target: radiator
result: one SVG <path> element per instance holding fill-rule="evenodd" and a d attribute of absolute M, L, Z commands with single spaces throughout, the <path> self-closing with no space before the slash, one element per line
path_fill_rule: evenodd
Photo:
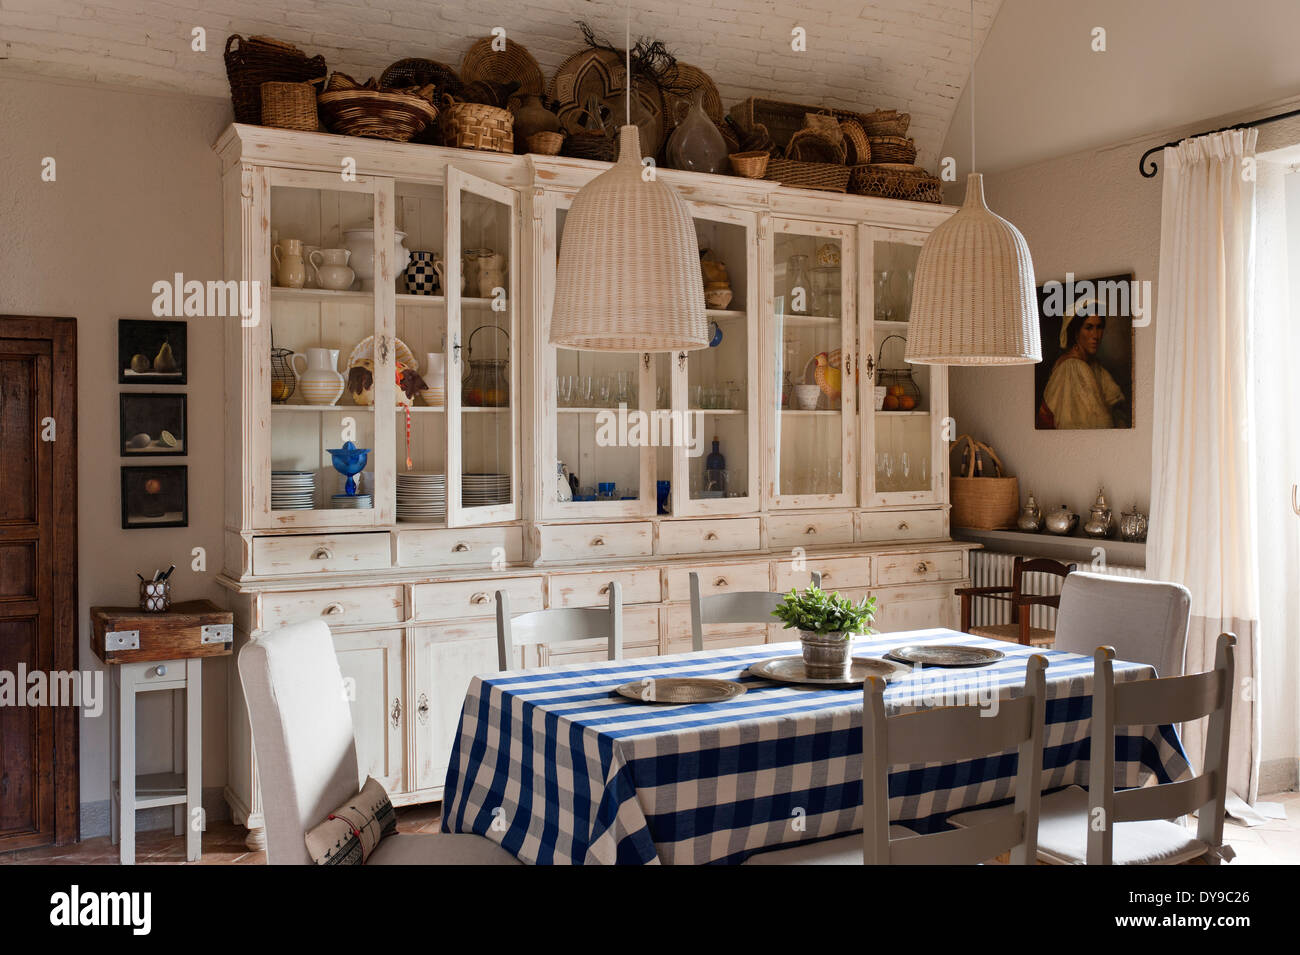
<path fill-rule="evenodd" d="M 1015 555 L 977 550 L 970 553 L 971 586 L 1011 586 Z M 986 626 L 1011 623 L 1011 609 L 1009 604 L 1000 600 L 971 598 L 971 622 L 973 626 Z M 1063 578 L 1046 573 L 1028 573 L 1023 576 L 1023 592 L 1035 595 L 1055 595 L 1059 593 Z M 1142 579 L 1146 575 L 1143 568 L 1109 565 L 1102 568 L 1094 567 L 1089 563 L 1079 563 L 1078 569 L 1087 572 Z M 1055 630 L 1057 612 L 1055 608 L 1035 605 L 1029 608 L 1031 627 Z"/>

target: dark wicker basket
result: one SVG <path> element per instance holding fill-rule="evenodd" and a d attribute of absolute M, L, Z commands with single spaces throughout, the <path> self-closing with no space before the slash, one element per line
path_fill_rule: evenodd
<path fill-rule="evenodd" d="M 253 36 L 246 39 L 238 34 L 232 34 L 227 38 L 224 55 L 236 123 L 259 124 L 262 120 L 261 85 L 266 82 L 310 83 L 318 88 L 325 80 L 327 69 L 323 56 L 308 57 L 293 45 L 262 36 Z"/>
<path fill-rule="evenodd" d="M 395 62 L 385 69 L 379 78 L 379 87 L 386 89 L 401 89 L 431 85 L 436 88 L 434 103 L 440 103 L 444 94 L 458 95 L 463 87 L 463 83 L 456 72 L 450 67 L 437 61 L 420 58 L 407 58 Z"/>
<path fill-rule="evenodd" d="M 786 186 L 844 193 L 847 189 L 851 172 L 850 167 L 838 164 L 826 163 L 801 162 L 773 157 L 769 162 L 763 178 L 770 181 L 776 181 Z"/>
<path fill-rule="evenodd" d="M 872 163 L 910 164 L 915 162 L 917 154 L 917 147 L 912 139 L 896 136 L 878 136 L 868 135 Z"/>
<path fill-rule="evenodd" d="M 939 203 L 943 201 L 941 181 L 921 167 L 903 164 L 866 164 L 852 166 L 849 191 L 861 195 L 915 201 Z"/>

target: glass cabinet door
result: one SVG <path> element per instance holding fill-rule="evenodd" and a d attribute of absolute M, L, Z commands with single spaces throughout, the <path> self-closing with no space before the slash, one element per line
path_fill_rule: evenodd
<path fill-rule="evenodd" d="M 674 443 L 671 483 L 672 512 L 677 515 L 740 513 L 759 510 L 759 365 L 757 303 L 760 296 L 757 215 L 747 212 L 691 202 L 701 256 L 701 279 L 704 283 L 710 334 L 710 347 L 663 358 L 672 372 L 671 397 L 672 419 L 682 421 L 685 440 Z"/>
<path fill-rule="evenodd" d="M 269 180 L 270 257 L 261 266 L 264 284 L 269 286 L 269 320 L 260 321 L 252 336 L 262 357 L 257 464 L 262 476 L 251 488 L 258 527 L 375 525 L 392 521 L 391 495 L 393 422 L 374 409 L 392 407 L 393 359 L 387 344 L 392 336 L 391 300 L 383 292 L 393 275 L 393 255 L 375 251 L 374 235 L 392 234 L 392 180 L 364 176 L 348 183 L 336 175 L 272 169 Z"/>
<path fill-rule="evenodd" d="M 915 269 L 924 234 L 863 227 L 866 266 L 862 280 L 864 302 L 862 376 L 864 419 L 870 417 L 864 440 L 864 461 L 861 469 L 862 499 L 867 507 L 940 502 L 944 459 L 938 425 L 946 411 L 946 377 L 943 367 L 907 364 L 904 358 L 910 326 L 910 308 Z"/>
<path fill-rule="evenodd" d="M 449 167 L 447 172 L 445 249 L 447 378 L 445 399 L 448 433 L 446 485 L 450 526 L 514 520 L 520 516 L 515 405 L 519 394 L 517 347 L 519 325 L 518 294 L 520 264 L 518 242 L 520 200 L 516 191 Z"/>
<path fill-rule="evenodd" d="M 657 364 L 667 364 L 649 354 L 590 351 L 552 346 L 549 339 L 553 307 L 556 265 L 571 197 L 547 192 L 535 200 L 540 203 L 543 226 L 539 261 L 544 277 L 537 343 L 543 369 L 539 475 L 540 513 L 546 519 L 604 518 L 653 515 L 656 508 L 654 437 L 650 429 L 657 400 L 668 400 L 664 387 L 658 384 Z"/>
<path fill-rule="evenodd" d="M 779 508 L 851 507 L 855 501 L 856 380 L 853 376 L 856 326 L 855 271 L 856 252 L 854 228 L 850 226 L 774 218 L 769 294 L 765 303 L 772 326 L 767 338 L 767 399 L 773 412 L 774 432 L 768 458 L 767 494 L 770 505 Z"/>

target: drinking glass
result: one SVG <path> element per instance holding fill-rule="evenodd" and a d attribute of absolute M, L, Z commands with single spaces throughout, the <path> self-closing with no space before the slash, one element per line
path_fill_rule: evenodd
<path fill-rule="evenodd" d="M 892 318 L 892 304 L 889 299 L 891 273 L 887 270 L 882 270 L 876 273 L 875 296 L 875 319 L 887 321 Z"/>
<path fill-rule="evenodd" d="M 618 371 L 615 377 L 615 403 L 620 404 L 633 405 L 633 398 L 632 384 L 633 382 L 632 373 L 628 371 Z"/>
<path fill-rule="evenodd" d="M 557 376 L 557 404 L 561 407 L 570 407 L 572 403 L 573 391 L 573 376 L 569 375 Z"/>
<path fill-rule="evenodd" d="M 596 406 L 601 407 L 609 407 L 611 404 L 611 398 L 613 390 L 610 378 L 607 376 L 600 376 L 594 383 L 595 392 L 593 396 Z"/>
<path fill-rule="evenodd" d="M 576 382 L 577 390 L 576 400 L 578 405 L 585 408 L 593 407 L 594 393 L 594 378 L 590 375 L 579 376 Z"/>

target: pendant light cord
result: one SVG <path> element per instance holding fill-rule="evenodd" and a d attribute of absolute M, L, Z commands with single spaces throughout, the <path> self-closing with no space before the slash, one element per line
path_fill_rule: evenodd
<path fill-rule="evenodd" d="M 970 132 L 971 172 L 976 171 L 975 156 L 975 46 L 976 41 L 975 22 L 975 2 L 971 0 L 970 9 L 971 34 L 970 39 L 971 44 L 969 77 L 970 123 Z"/>
<path fill-rule="evenodd" d="M 626 115 L 625 125 L 631 125 L 630 107 L 631 95 L 631 61 L 630 22 L 630 0 L 625 3 L 625 23 L 626 87 L 625 101 Z"/>

